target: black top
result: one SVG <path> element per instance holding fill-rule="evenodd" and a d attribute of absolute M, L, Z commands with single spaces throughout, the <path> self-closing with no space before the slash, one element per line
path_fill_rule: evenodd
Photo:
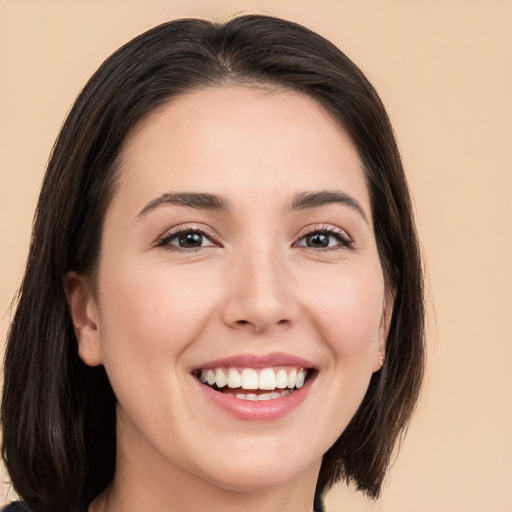
<path fill-rule="evenodd" d="M 30 512 L 30 510 L 24 503 L 17 501 L 18 502 L 13 502 L 2 509 L 2 512 Z M 314 508 L 315 506 L 314 512 L 324 512 L 323 503 L 319 500 L 315 498 Z"/>
<path fill-rule="evenodd" d="M 2 509 L 2 512 L 30 512 L 30 510 L 24 503 L 20 502 L 13 502 Z"/>

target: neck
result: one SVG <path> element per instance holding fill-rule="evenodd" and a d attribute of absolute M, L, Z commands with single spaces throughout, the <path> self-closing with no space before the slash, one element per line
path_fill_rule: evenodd
<path fill-rule="evenodd" d="M 140 457 L 137 448 L 131 445 L 129 450 L 125 451 L 119 446 L 114 480 L 108 489 L 94 501 L 90 508 L 90 512 L 147 512 L 147 510 L 157 510 L 161 512 L 197 512 L 197 510 L 207 510 L 211 512 L 271 512 L 312 512 L 315 487 L 321 461 L 288 481 L 281 482 L 275 485 L 264 485 L 255 487 L 230 489 L 224 485 L 205 479 L 154 454 L 148 458 L 147 451 Z"/>
<path fill-rule="evenodd" d="M 312 512 L 316 477 L 316 472 L 312 478 L 305 475 L 297 481 L 283 484 L 252 489 L 234 490 L 226 489 L 191 475 L 180 474 L 178 479 L 175 471 L 168 471 L 166 476 L 140 479 L 140 476 L 122 470 L 117 472 L 108 492 L 103 495 L 102 506 L 92 512 L 145 512 L 149 510 L 158 510 L 162 512 L 197 512 L 197 510 L 207 510 L 211 512 L 273 512 Z"/>
<path fill-rule="evenodd" d="M 148 489 L 130 489 L 130 492 L 126 492 L 126 488 L 117 480 L 113 482 L 109 495 L 102 496 L 95 504 L 95 508 L 91 507 L 91 512 L 144 512 L 148 510 L 158 510 L 162 512 L 197 512 L 197 510 L 207 510 L 213 512 L 238 512 L 242 510 L 246 512 L 274 512 L 278 510 L 282 512 L 313 512 L 313 497 L 304 500 L 300 492 L 287 492 L 283 488 L 275 489 L 271 492 L 259 490 L 251 493 L 243 492 L 209 492 L 205 494 L 196 487 L 187 495 L 176 487 L 172 486 L 173 491 L 165 498 L 161 495 L 151 495 Z"/>

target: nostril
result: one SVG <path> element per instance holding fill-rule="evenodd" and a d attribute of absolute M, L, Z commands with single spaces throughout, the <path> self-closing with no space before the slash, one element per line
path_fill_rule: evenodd
<path fill-rule="evenodd" d="M 282 319 L 276 322 L 277 325 L 287 325 L 291 322 L 287 319 Z M 251 322 L 247 320 L 240 320 L 236 321 L 236 324 L 241 325 L 247 325 L 251 324 Z"/>

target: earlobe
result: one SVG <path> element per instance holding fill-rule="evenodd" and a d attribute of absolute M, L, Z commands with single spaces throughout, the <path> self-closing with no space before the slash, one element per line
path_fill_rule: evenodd
<path fill-rule="evenodd" d="M 79 356 L 87 366 L 97 366 L 103 363 L 103 357 L 100 336 L 98 307 L 87 278 L 74 272 L 69 272 L 64 281 L 64 289 L 73 325 L 78 343 L 78 350 Z"/>
<path fill-rule="evenodd" d="M 383 305 L 381 320 L 379 325 L 378 340 L 379 345 L 374 366 L 374 371 L 377 371 L 383 367 L 386 357 L 386 346 L 389 333 L 394 304 L 395 293 L 386 292 Z"/>

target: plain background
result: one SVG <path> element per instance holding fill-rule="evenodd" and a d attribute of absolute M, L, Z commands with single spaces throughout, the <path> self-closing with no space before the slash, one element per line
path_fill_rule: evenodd
<path fill-rule="evenodd" d="M 389 474 L 382 498 L 374 504 L 343 485 L 331 492 L 328 511 L 415 512 L 512 512 L 512 329 L 512 200 L 511 165 L 512 1 L 451 1 L 363 0 L 355 1 L 247 0 L 144 1 L 118 0 L 0 0 L 0 335 L 3 342 L 10 318 L 9 305 L 21 278 L 29 241 L 32 217 L 45 164 L 61 123 L 81 87 L 102 61 L 121 44 L 150 27 L 176 17 L 191 16 L 221 20 L 240 12 L 266 12 L 302 23 L 333 41 L 363 69 L 382 96 L 395 128 L 412 188 L 428 274 L 428 371 L 421 402 L 400 453 Z M 9 498 L 8 476 L 1 476 L 0 504 Z"/>

